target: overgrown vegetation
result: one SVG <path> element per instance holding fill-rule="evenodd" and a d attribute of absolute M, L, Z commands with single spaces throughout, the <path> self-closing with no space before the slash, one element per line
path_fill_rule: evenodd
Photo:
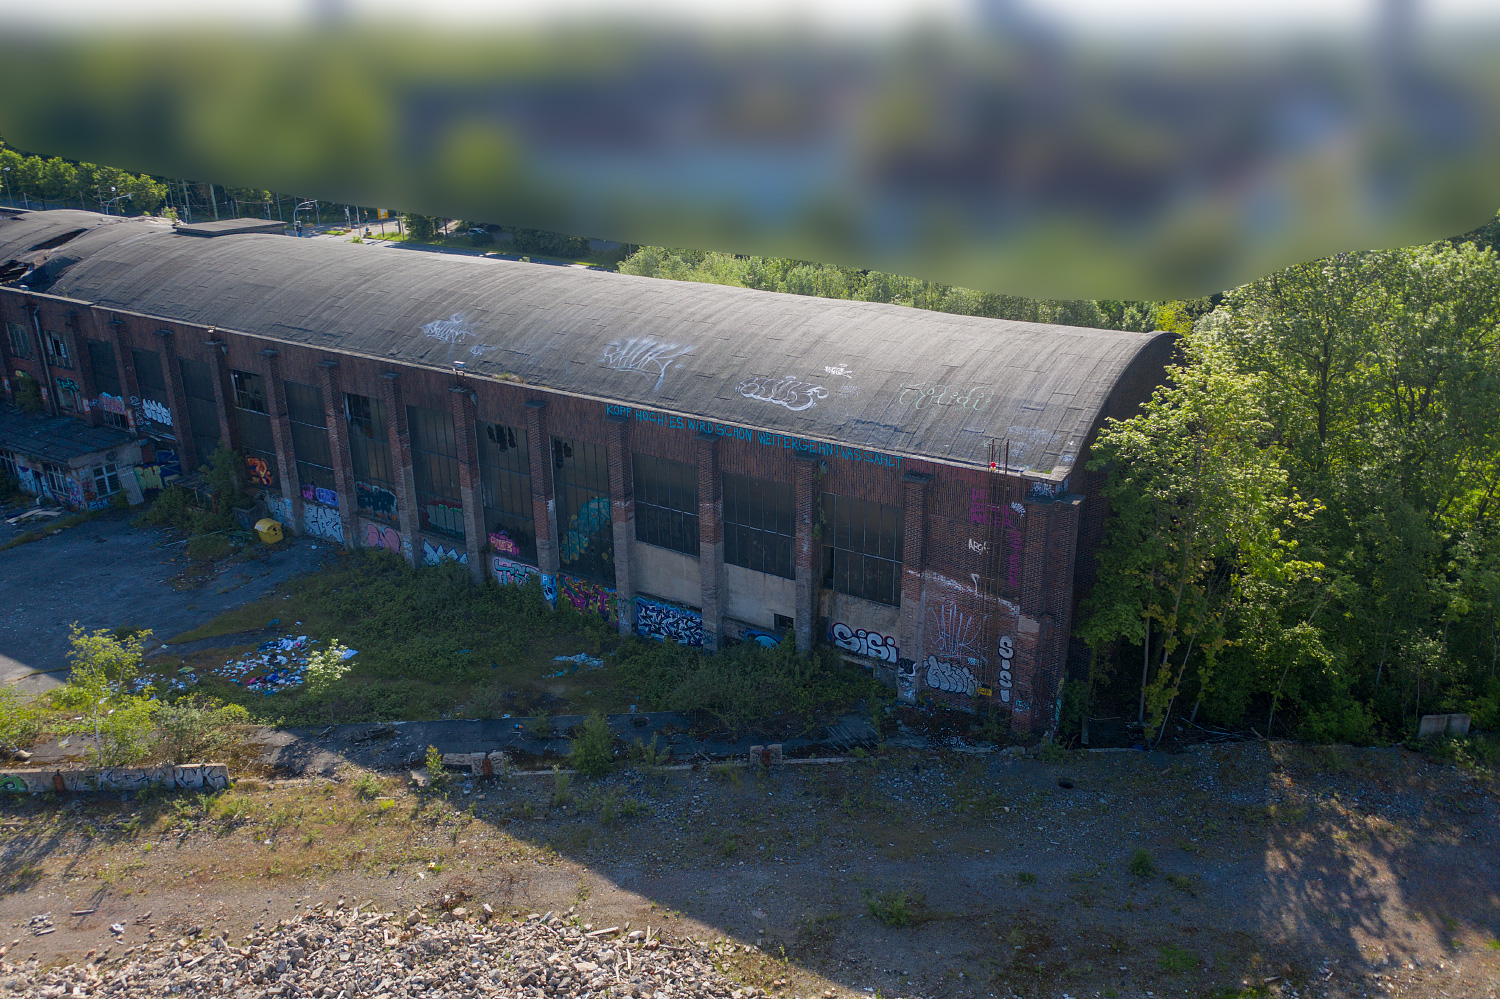
<path fill-rule="evenodd" d="M 1168 308 L 1157 324 L 1183 333 L 1181 360 L 1140 416 L 1108 425 L 1099 437 L 1094 467 L 1105 470 L 1112 511 L 1096 591 L 1084 609 L 1083 634 L 1097 652 L 1096 689 L 1144 716 L 1149 739 L 1165 734 L 1170 717 L 1323 741 L 1366 742 L 1409 736 L 1423 713 L 1465 711 L 1481 730 L 1500 726 L 1500 504 L 1493 499 L 1500 476 L 1500 256 L 1462 240 L 1412 249 L 1348 254 L 1296 266 L 1230 292 L 1212 312 L 1195 318 Z"/>
<path fill-rule="evenodd" d="M 193 535 L 186 548 L 186 554 L 193 559 L 209 561 L 233 554 L 237 548 L 254 542 L 254 534 L 239 528 L 234 519 L 233 509 L 246 499 L 239 487 L 238 471 L 242 463 L 238 455 L 221 442 L 210 456 L 208 463 L 199 467 L 199 472 L 210 501 L 206 506 L 193 491 L 178 485 L 168 486 L 161 491 L 150 507 L 132 520 L 133 525 L 168 527 Z"/>
<path fill-rule="evenodd" d="M 590 716 L 570 744 L 569 761 L 578 772 L 587 776 L 600 777 L 607 775 L 613 769 L 613 734 L 607 721 L 601 714 L 595 713 Z"/>

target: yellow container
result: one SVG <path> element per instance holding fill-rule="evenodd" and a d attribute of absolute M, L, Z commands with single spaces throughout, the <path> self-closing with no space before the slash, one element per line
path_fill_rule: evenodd
<path fill-rule="evenodd" d="M 272 544 L 279 542 L 283 539 L 282 524 L 270 518 L 263 518 L 256 523 L 255 529 L 263 543 Z"/>

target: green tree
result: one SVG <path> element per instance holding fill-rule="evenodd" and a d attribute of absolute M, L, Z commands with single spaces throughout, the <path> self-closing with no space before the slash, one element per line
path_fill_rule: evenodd
<path fill-rule="evenodd" d="M 82 717 L 81 731 L 90 733 L 94 741 L 89 755 L 97 764 L 108 766 L 133 763 L 145 755 L 156 703 L 149 698 L 149 685 L 139 692 L 134 690 L 143 656 L 144 641 L 152 633 L 148 630 L 121 637 L 103 628 L 89 633 L 75 622 L 71 627 L 69 656 L 72 666 L 67 683 L 54 694 L 54 700 L 60 707 L 79 712 Z"/>
<path fill-rule="evenodd" d="M 402 216 L 404 227 L 409 238 L 419 241 L 431 241 L 436 238 L 439 220 L 435 217 L 411 213 L 407 213 Z"/>
<path fill-rule="evenodd" d="M 350 671 L 351 665 L 345 654 L 349 651 L 335 639 L 330 641 L 325 649 L 313 651 L 308 654 L 304 682 L 306 692 L 313 695 L 318 695 L 329 691 Z"/>

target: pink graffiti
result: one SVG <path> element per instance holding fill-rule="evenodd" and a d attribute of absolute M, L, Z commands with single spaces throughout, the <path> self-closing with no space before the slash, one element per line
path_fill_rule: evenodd
<path fill-rule="evenodd" d="M 381 547 L 393 553 L 399 554 L 401 550 L 401 542 L 399 533 L 392 528 L 367 523 L 365 533 L 365 545 L 369 547 Z"/>
<path fill-rule="evenodd" d="M 505 556 L 520 556 L 520 547 L 502 530 L 489 534 L 488 539 L 491 546 L 496 553 Z"/>
<path fill-rule="evenodd" d="M 1003 560 L 1005 564 L 1008 584 L 1012 589 L 1020 587 L 1021 536 L 1020 529 L 1023 508 L 1018 504 L 993 503 L 988 500 L 987 489 L 971 488 L 970 511 L 971 523 L 1000 527 L 1004 533 L 1002 545 Z"/>

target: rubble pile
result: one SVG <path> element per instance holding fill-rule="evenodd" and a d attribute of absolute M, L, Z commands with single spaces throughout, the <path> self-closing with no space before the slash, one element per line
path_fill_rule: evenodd
<path fill-rule="evenodd" d="M 708 945 L 668 946 L 653 931 L 615 927 L 596 930 L 550 913 L 514 920 L 492 919 L 488 904 L 475 913 L 460 906 L 428 913 L 416 909 L 403 918 L 394 913 L 346 909 L 340 902 L 257 930 L 238 948 L 223 938 L 187 938 L 129 949 L 122 957 L 100 958 L 54 970 L 0 963 L 0 996 L 18 993 L 43 999 L 66 996 L 158 997 L 165 995 L 243 997 L 343 996 L 382 999 L 415 996 L 434 999 L 491 996 L 521 999 L 613 997 L 764 999 L 764 991 L 738 985 L 712 965 Z"/>

